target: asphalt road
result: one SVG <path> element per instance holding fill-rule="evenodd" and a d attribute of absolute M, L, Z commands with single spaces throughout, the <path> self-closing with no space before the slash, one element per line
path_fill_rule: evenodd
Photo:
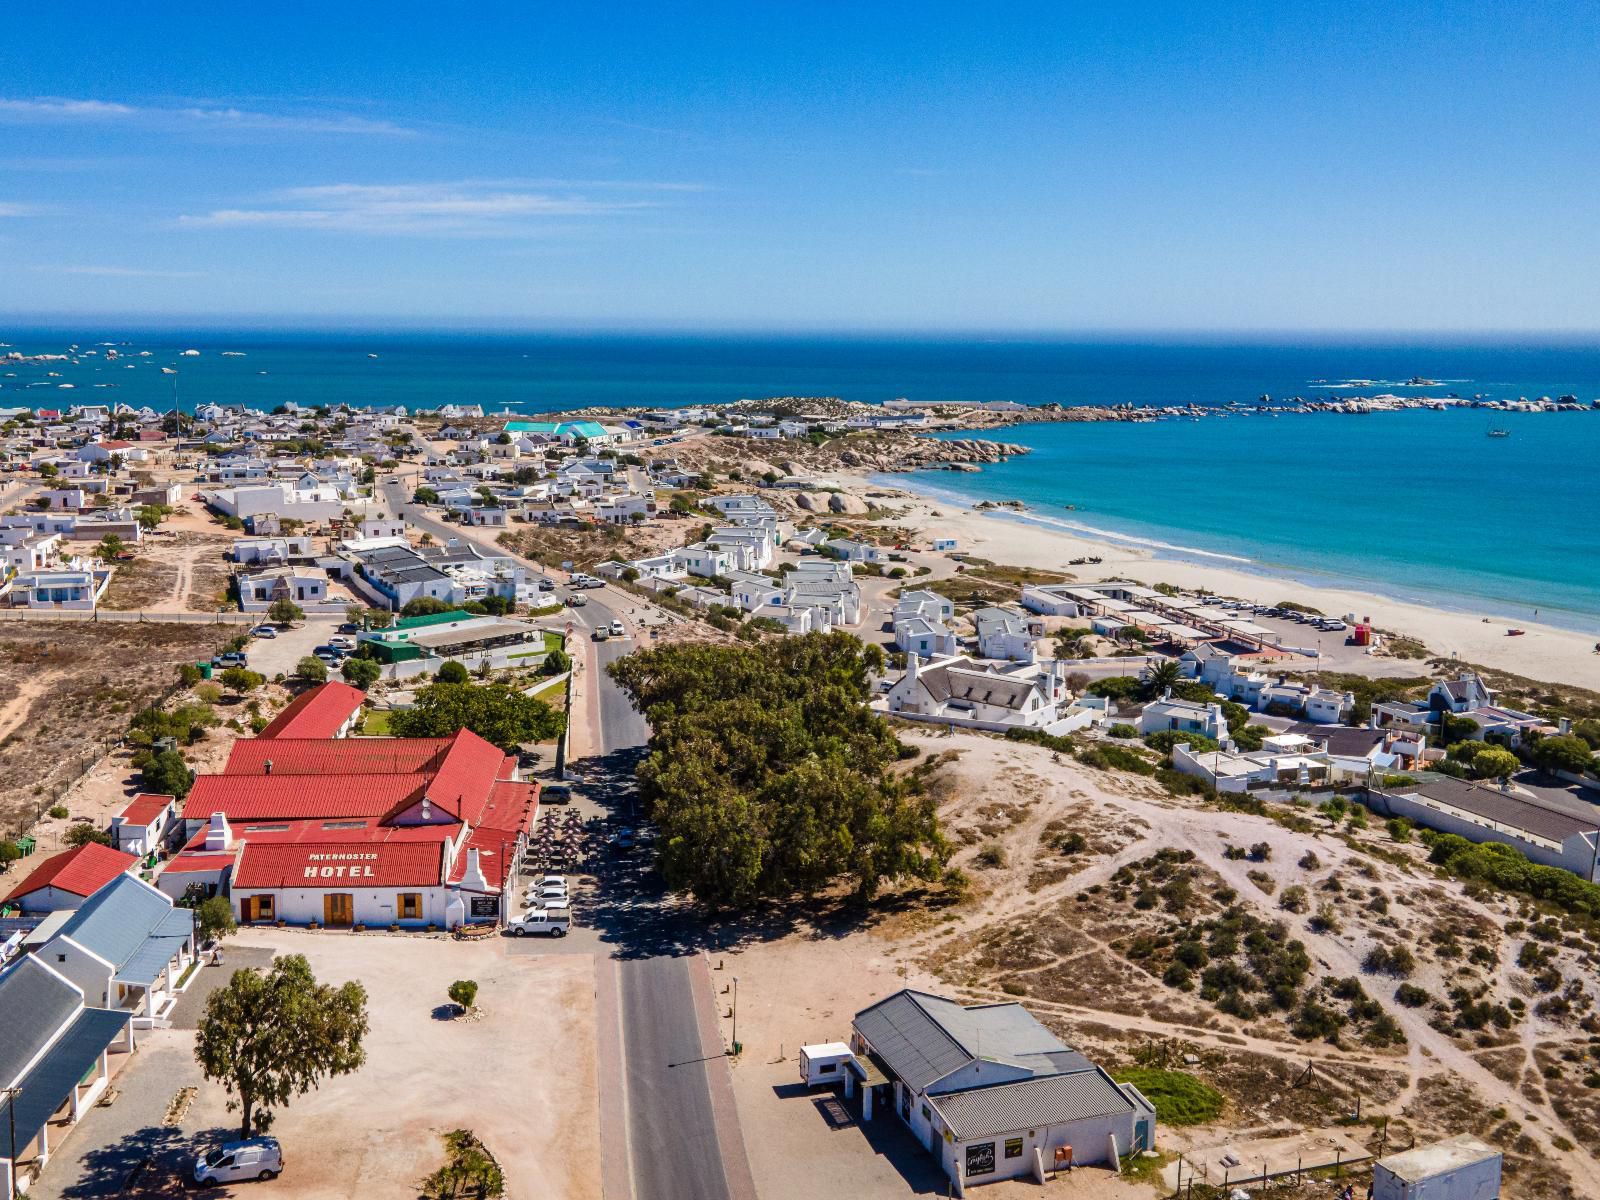
<path fill-rule="evenodd" d="M 732 1200 L 720 1152 L 708 1070 L 722 1047 L 703 1048 L 687 956 L 681 953 L 651 953 L 642 946 L 654 924 L 651 900 L 642 896 L 630 902 L 641 935 L 630 940 L 626 928 L 614 930 L 613 954 L 616 959 L 630 1165 L 634 1200 Z M 619 764 L 635 755 L 650 737 L 648 725 L 606 673 L 605 666 L 635 649 L 632 639 L 595 643 L 595 677 L 599 691 L 601 751 L 596 773 L 621 780 L 612 799 L 612 813 L 631 811 L 632 778 Z M 383 484 L 389 509 L 441 541 L 454 538 L 492 548 L 492 543 L 461 527 L 442 522 L 410 502 L 410 482 Z M 568 618 L 585 631 L 610 623 L 630 598 L 607 587 L 586 592 L 587 605 L 568 611 Z M 671 945 L 672 939 L 654 938 L 653 945 Z M 581 772 L 590 764 L 574 764 Z"/>

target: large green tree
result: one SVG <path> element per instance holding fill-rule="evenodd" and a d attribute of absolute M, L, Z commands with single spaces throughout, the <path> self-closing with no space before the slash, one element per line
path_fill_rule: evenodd
<path fill-rule="evenodd" d="M 652 724 L 651 752 L 639 771 L 641 792 L 659 829 L 658 864 L 668 883 L 714 906 L 748 906 L 762 899 L 812 893 L 846 879 L 862 899 L 871 898 L 887 879 L 937 877 L 948 854 L 932 800 L 891 769 L 902 749 L 884 720 L 867 708 L 870 673 L 882 669 L 882 651 L 841 632 L 726 646 L 683 644 L 646 649 L 613 663 L 609 670 Z"/>
<path fill-rule="evenodd" d="M 564 714 L 508 685 L 441 682 L 419 689 L 413 708 L 396 711 L 389 722 L 392 735 L 400 737 L 449 737 L 463 727 L 507 751 L 523 743 L 547 741 L 558 737 L 566 725 Z"/>
<path fill-rule="evenodd" d="M 1540 739 L 1531 746 L 1530 755 L 1535 765 L 1545 772 L 1563 771 L 1578 774 L 1593 770 L 1595 763 L 1593 753 L 1586 742 L 1578 737 L 1570 735 L 1557 735 Z"/>
<path fill-rule="evenodd" d="M 240 1137 L 248 1137 L 269 1127 L 274 1109 L 311 1090 L 323 1077 L 352 1073 L 366 1061 L 362 1041 L 369 1029 L 366 991 L 358 981 L 336 986 L 317 982 L 304 955 L 289 955 L 276 959 L 266 971 L 253 967 L 235 970 L 228 984 L 209 996 L 197 1033 L 195 1055 L 206 1077 L 222 1083 L 229 1092 L 228 1109 L 241 1112 Z"/>

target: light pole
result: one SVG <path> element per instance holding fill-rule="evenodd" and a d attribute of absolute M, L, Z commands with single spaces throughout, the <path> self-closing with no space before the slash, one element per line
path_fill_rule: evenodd
<path fill-rule="evenodd" d="M 738 976 L 732 978 L 733 988 L 733 999 L 731 1016 L 732 1020 L 732 1037 L 733 1051 L 736 1056 L 739 1052 L 739 1044 L 737 1038 L 737 1009 L 738 987 Z"/>

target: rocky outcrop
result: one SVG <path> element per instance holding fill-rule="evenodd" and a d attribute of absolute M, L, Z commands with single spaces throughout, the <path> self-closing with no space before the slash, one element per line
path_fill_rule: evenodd
<path fill-rule="evenodd" d="M 802 492 L 795 493 L 794 498 L 797 507 L 807 512 L 826 512 L 830 511 L 829 505 L 830 497 L 828 493 L 820 492 Z"/>
<path fill-rule="evenodd" d="M 828 495 L 827 503 L 828 510 L 835 514 L 846 515 L 867 515 L 870 511 L 870 507 L 862 498 L 846 493 L 841 492 Z"/>

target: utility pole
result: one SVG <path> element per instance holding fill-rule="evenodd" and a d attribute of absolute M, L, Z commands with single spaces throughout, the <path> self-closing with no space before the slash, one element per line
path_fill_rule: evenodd
<path fill-rule="evenodd" d="M 738 987 L 738 977 L 734 976 L 732 980 L 733 986 L 733 996 L 731 1017 L 732 1021 L 732 1041 L 734 1054 L 737 1055 L 739 1051 L 739 1045 L 737 1037 L 737 1009 Z"/>

